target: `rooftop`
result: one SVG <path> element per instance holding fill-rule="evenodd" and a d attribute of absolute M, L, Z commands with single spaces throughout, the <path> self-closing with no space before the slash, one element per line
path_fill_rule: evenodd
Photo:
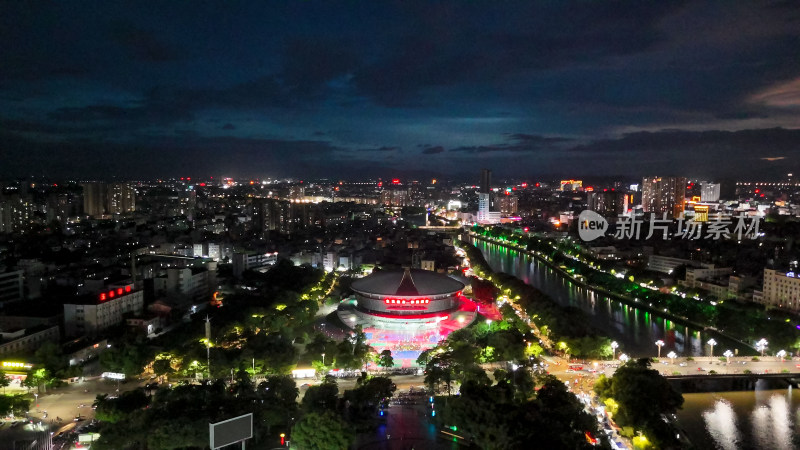
<path fill-rule="evenodd" d="M 407 269 L 404 271 L 396 270 L 376 272 L 366 277 L 356 280 L 352 284 L 352 289 L 357 292 L 371 294 L 405 296 L 436 295 L 454 293 L 463 289 L 464 284 L 449 276 L 430 271 L 417 269 Z"/>

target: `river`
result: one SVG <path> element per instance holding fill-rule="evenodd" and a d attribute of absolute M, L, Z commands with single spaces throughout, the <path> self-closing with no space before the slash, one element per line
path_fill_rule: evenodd
<path fill-rule="evenodd" d="M 741 392 L 728 392 L 684 394 L 685 403 L 678 413 L 678 421 L 696 448 L 714 448 L 722 450 L 749 449 L 791 449 L 800 447 L 800 390 L 791 388 L 783 390 L 761 390 Z"/>
<path fill-rule="evenodd" d="M 607 297 L 573 283 L 559 273 L 533 257 L 515 250 L 479 239 L 472 239 L 472 243 L 480 249 L 493 270 L 511 274 L 542 291 L 561 305 L 577 307 L 586 313 L 591 324 L 598 332 L 618 342 L 619 347 L 616 354 L 624 353 L 632 357 L 653 357 L 657 355 L 656 340 L 663 340 L 665 344 L 661 351 L 662 357 L 672 351 L 681 356 L 707 356 L 710 349 L 705 343 L 713 337 L 717 343 L 715 353 L 720 354 L 726 350 L 748 352 L 741 344 L 718 335 L 678 323 L 658 315 Z"/>

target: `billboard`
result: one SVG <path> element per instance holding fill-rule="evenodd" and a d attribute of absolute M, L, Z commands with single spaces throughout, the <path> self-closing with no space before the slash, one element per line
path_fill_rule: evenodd
<path fill-rule="evenodd" d="M 209 425 L 210 448 L 215 449 L 251 438 L 253 434 L 253 415 L 252 413 L 237 417 Z"/>

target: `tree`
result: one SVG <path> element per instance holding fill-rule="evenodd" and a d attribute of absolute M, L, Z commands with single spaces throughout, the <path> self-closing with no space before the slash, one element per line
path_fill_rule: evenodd
<path fill-rule="evenodd" d="M 168 377 L 173 371 L 170 360 L 168 359 L 157 359 L 153 364 L 153 370 L 156 375 Z"/>
<path fill-rule="evenodd" d="M 322 412 L 335 410 L 338 400 L 338 385 L 333 377 L 327 376 L 320 385 L 309 387 L 304 396 L 302 402 L 302 407 L 304 411 L 311 412 Z"/>
<path fill-rule="evenodd" d="M 394 366 L 394 362 L 391 351 L 387 349 L 388 350 L 384 350 L 380 353 L 378 365 L 387 369 Z"/>
<path fill-rule="evenodd" d="M 18 415 L 23 415 L 30 410 L 31 401 L 22 394 L 17 394 L 13 395 L 0 395 L 0 416 L 6 416 L 11 414 Z"/>
<path fill-rule="evenodd" d="M 322 413 L 312 413 L 306 415 L 293 426 L 291 434 L 291 440 L 294 447 L 305 450 L 314 450 L 345 449 L 349 448 L 354 439 L 354 435 L 342 419 L 330 412 Z"/>
<path fill-rule="evenodd" d="M 5 394 L 5 388 L 9 386 L 11 382 L 11 379 L 7 377 L 6 373 L 4 371 L 0 370 L 0 387 L 3 387 Z"/>
<path fill-rule="evenodd" d="M 681 394 L 675 391 L 665 378 L 660 375 L 658 371 L 651 369 L 649 359 L 645 358 L 628 362 L 620 367 L 611 378 L 600 377 L 594 388 L 602 400 L 613 399 L 618 406 L 618 412 L 614 416 L 616 421 L 621 425 L 628 425 L 644 431 L 648 438 L 660 446 L 665 447 L 677 444 L 675 433 L 664 419 L 678 410 L 682 405 L 684 400 Z"/>

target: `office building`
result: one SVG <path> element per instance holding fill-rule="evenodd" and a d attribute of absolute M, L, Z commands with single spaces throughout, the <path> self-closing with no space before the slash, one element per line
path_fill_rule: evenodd
<path fill-rule="evenodd" d="M 68 337 L 87 336 L 93 337 L 105 330 L 124 322 L 126 315 L 139 316 L 143 313 L 144 295 L 142 290 L 134 290 L 132 284 L 123 286 L 111 286 L 105 291 L 95 294 L 90 294 L 78 297 L 64 304 L 64 311 L 65 333 Z"/>
<path fill-rule="evenodd" d="M 660 216 L 664 213 L 673 218 L 678 218 L 682 216 L 684 211 L 685 197 L 685 193 L 687 181 L 686 177 L 649 177 L 643 179 L 642 186 L 642 204 L 644 213 L 653 213 Z"/>

